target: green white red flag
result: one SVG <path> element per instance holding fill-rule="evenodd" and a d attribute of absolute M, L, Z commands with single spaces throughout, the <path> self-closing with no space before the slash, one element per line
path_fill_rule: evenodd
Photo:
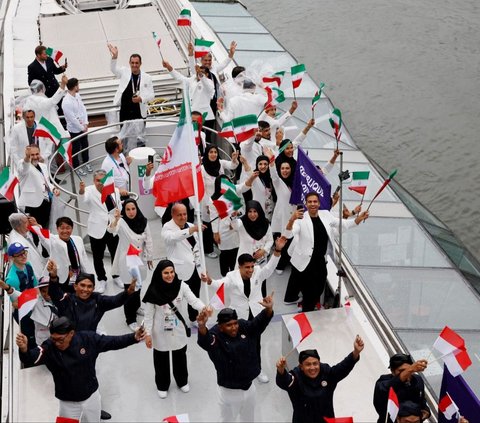
<path fill-rule="evenodd" d="M 54 48 L 48 47 L 46 49 L 46 54 L 50 57 L 58 64 L 63 54 L 61 51 L 53 49 Z"/>
<path fill-rule="evenodd" d="M 319 101 L 321 97 L 323 90 L 323 89 L 325 86 L 325 84 L 324 83 L 320 83 L 319 88 L 314 95 L 314 96 L 312 99 L 312 107 L 311 105 L 312 110 L 314 109 L 316 105 Z"/>
<path fill-rule="evenodd" d="M 225 294 L 224 283 L 222 283 L 210 301 L 210 305 L 216 310 L 220 310 L 224 308 L 225 308 Z"/>
<path fill-rule="evenodd" d="M 70 166 L 73 166 L 72 153 L 72 141 L 68 139 L 64 138 L 60 141 L 60 145 L 58 148 L 57 152 L 61 155 L 65 162 L 69 163 Z"/>
<path fill-rule="evenodd" d="M 114 182 L 113 169 L 113 168 L 102 178 L 101 182 L 103 185 L 101 195 L 101 202 L 104 204 L 108 195 L 114 194 L 115 190 Z"/>
<path fill-rule="evenodd" d="M 233 128 L 235 138 L 238 143 L 243 142 L 254 136 L 258 128 L 258 122 L 257 117 L 254 113 L 250 115 L 246 115 L 235 118 L 231 121 Z"/>
<path fill-rule="evenodd" d="M 9 201 L 13 201 L 14 197 L 14 190 L 19 181 L 17 177 L 11 171 L 9 166 L 4 167 L 0 176 L 0 194 L 4 197 Z"/>
<path fill-rule="evenodd" d="M 227 122 L 224 122 L 222 126 L 221 130 L 217 135 L 222 137 L 225 138 L 229 138 L 234 137 L 234 133 L 232 123 L 231 121 Z"/>
<path fill-rule="evenodd" d="M 48 138 L 58 146 L 62 138 L 61 134 L 55 125 L 48 120 L 42 116 L 39 121 L 34 132 L 33 137 L 43 137 Z"/>
<path fill-rule="evenodd" d="M 158 49 L 160 50 L 161 40 L 161 39 L 156 32 L 152 31 L 152 35 L 154 40 L 156 44 Z"/>
<path fill-rule="evenodd" d="M 199 58 L 204 56 L 211 52 L 211 47 L 214 43 L 213 41 L 209 41 L 202 39 L 195 39 L 194 42 L 194 56 L 195 58 Z"/>
<path fill-rule="evenodd" d="M 18 298 L 18 313 L 20 322 L 24 316 L 25 317 L 28 313 L 32 311 L 37 301 L 38 295 L 38 290 L 35 288 L 31 288 L 23 291 Z"/>
<path fill-rule="evenodd" d="M 304 73 L 305 73 L 305 65 L 303 64 L 298 64 L 292 67 L 291 68 L 291 74 L 293 89 L 295 89 L 299 87 L 302 81 Z"/>
<path fill-rule="evenodd" d="M 191 11 L 188 9 L 182 9 L 177 20 L 177 25 L 180 26 L 191 26 Z"/>
<path fill-rule="evenodd" d="M 341 112 L 339 109 L 335 108 L 334 109 L 331 113 L 331 115 L 329 121 L 332 128 L 334 132 L 334 135 L 337 141 L 341 140 L 340 139 L 341 133 L 340 131 L 342 126 L 342 119 Z"/>
<path fill-rule="evenodd" d="M 352 172 L 352 180 L 351 185 L 347 188 L 350 190 L 356 192 L 361 195 L 364 196 L 367 188 L 367 184 L 369 177 L 369 171 L 359 171 L 357 172 Z"/>
<path fill-rule="evenodd" d="M 265 89 L 267 93 L 267 101 L 265 107 L 266 108 L 277 105 L 285 100 L 284 92 L 278 88 L 266 86 Z"/>
<path fill-rule="evenodd" d="M 371 201 L 369 207 L 373 202 L 386 187 L 396 175 L 397 174 L 397 170 L 395 169 L 390 173 L 388 177 L 384 182 L 377 192 L 374 197 Z"/>
<path fill-rule="evenodd" d="M 213 204 L 217 211 L 220 219 L 222 219 L 231 215 L 235 211 L 239 210 L 243 204 L 241 198 L 237 195 L 235 185 L 226 179 L 222 177 L 221 182 L 220 190 L 221 194 L 219 198 L 215 200 L 213 200 Z"/>
<path fill-rule="evenodd" d="M 268 84 L 274 83 L 277 84 L 277 87 L 280 87 L 281 84 L 285 75 L 285 71 L 280 71 L 268 76 L 264 76 L 262 79 L 263 83 Z"/>

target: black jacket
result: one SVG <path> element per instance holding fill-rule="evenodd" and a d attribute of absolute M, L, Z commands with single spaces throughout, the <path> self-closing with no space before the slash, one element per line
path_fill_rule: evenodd
<path fill-rule="evenodd" d="M 53 96 L 58 89 L 59 88 L 59 84 L 55 76 L 57 74 L 63 73 L 65 70 L 63 66 L 57 67 L 55 63 L 52 58 L 48 57 L 46 61 L 46 65 L 47 71 L 43 68 L 41 64 L 35 59 L 32 63 L 28 65 L 28 84 L 30 85 L 33 80 L 40 80 L 44 84 L 46 89 L 45 94 L 49 98 Z"/>
<path fill-rule="evenodd" d="M 333 397 L 337 384 L 351 372 L 358 360 L 355 360 L 351 352 L 347 357 L 333 367 L 325 363 L 320 363 L 320 374 L 314 379 L 305 376 L 299 367 L 296 367 L 290 372 L 285 371 L 281 374 L 277 372 L 276 381 L 277 385 L 282 389 L 287 391 L 293 406 L 293 423 L 324 423 L 324 417 L 335 417 L 333 405 Z"/>
<path fill-rule="evenodd" d="M 59 400 L 76 402 L 88 399 L 98 388 L 98 382 L 95 369 L 96 359 L 100 353 L 108 351 L 121 349 L 136 343 L 134 333 L 118 336 L 109 336 L 99 335 L 92 331 L 75 332 L 68 348 L 64 352 L 57 349 L 49 338 L 41 346 L 20 354 L 20 360 L 28 366 L 45 364 L 52 374 L 55 386 L 55 395 Z"/>
<path fill-rule="evenodd" d="M 209 356 L 215 367 L 217 372 L 217 384 L 223 387 L 233 389 L 242 389 L 247 390 L 250 386 L 253 380 L 259 375 L 261 370 L 258 355 L 258 350 L 259 338 L 268 325 L 273 315 L 269 316 L 264 308 L 253 320 L 249 321 L 242 319 L 238 319 L 239 329 L 236 337 L 233 338 L 221 332 L 217 324 L 208 331 L 205 336 L 198 333 L 198 345 L 208 352 Z"/>

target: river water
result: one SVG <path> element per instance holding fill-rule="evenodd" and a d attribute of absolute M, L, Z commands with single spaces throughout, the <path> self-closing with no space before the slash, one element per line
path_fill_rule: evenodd
<path fill-rule="evenodd" d="M 397 180 L 448 226 L 476 257 L 480 258 L 480 184 L 479 180 L 480 138 L 480 3 L 475 0 L 394 0 L 390 1 L 370 0 L 242 0 L 249 10 L 299 62 L 305 64 L 308 72 L 316 82 L 325 81 L 327 94 L 341 111 L 346 126 L 359 147 L 386 169 L 399 168 Z"/>

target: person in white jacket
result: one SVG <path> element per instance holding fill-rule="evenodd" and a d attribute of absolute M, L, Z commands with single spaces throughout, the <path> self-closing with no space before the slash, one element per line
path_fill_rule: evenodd
<path fill-rule="evenodd" d="M 281 237 L 276 240 L 274 252 L 267 264 L 262 266 L 256 264 L 255 258 L 249 254 L 241 254 L 238 258 L 238 269 L 232 271 L 227 273 L 226 277 L 216 280 L 212 280 L 208 273 L 202 276 L 202 281 L 212 285 L 215 291 L 224 283 L 230 299 L 230 304 L 226 306 L 236 310 L 239 319 L 251 320 L 261 312 L 263 308 L 261 304 L 262 300 L 265 296 L 262 295 L 262 281 L 270 277 L 278 263 L 282 250 L 286 243 L 287 239 L 285 237 Z M 261 383 L 266 383 L 270 380 L 265 373 L 261 372 L 257 378 Z M 258 353 L 260 356 L 260 344 L 258 347 Z"/>
<path fill-rule="evenodd" d="M 170 365 L 169 354 L 172 353 L 172 367 L 174 379 L 181 391 L 185 393 L 189 392 L 188 373 L 186 353 L 187 347 L 187 336 L 191 336 L 189 324 L 186 320 L 187 303 L 198 311 L 204 310 L 205 306 L 203 302 L 195 296 L 187 284 L 179 279 L 175 271 L 175 266 L 171 260 L 162 260 L 158 264 L 153 274 L 152 279 L 143 299 L 145 311 L 145 327 L 147 335 L 145 340 L 147 348 L 153 348 L 153 356 L 155 372 L 155 381 L 159 398 L 166 399 L 170 383 Z"/>

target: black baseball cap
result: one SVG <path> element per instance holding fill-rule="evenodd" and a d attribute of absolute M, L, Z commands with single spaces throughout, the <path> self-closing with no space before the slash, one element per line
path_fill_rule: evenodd
<path fill-rule="evenodd" d="M 413 365 L 413 360 L 411 356 L 403 353 L 397 353 L 390 357 L 389 364 L 389 369 L 394 370 L 402 365 L 406 363 L 411 365 L 412 363 Z"/>
<path fill-rule="evenodd" d="M 220 311 L 217 316 L 217 323 L 222 324 L 222 323 L 226 323 L 232 320 L 238 320 L 238 316 L 236 311 L 233 309 L 229 308 L 225 308 Z"/>

